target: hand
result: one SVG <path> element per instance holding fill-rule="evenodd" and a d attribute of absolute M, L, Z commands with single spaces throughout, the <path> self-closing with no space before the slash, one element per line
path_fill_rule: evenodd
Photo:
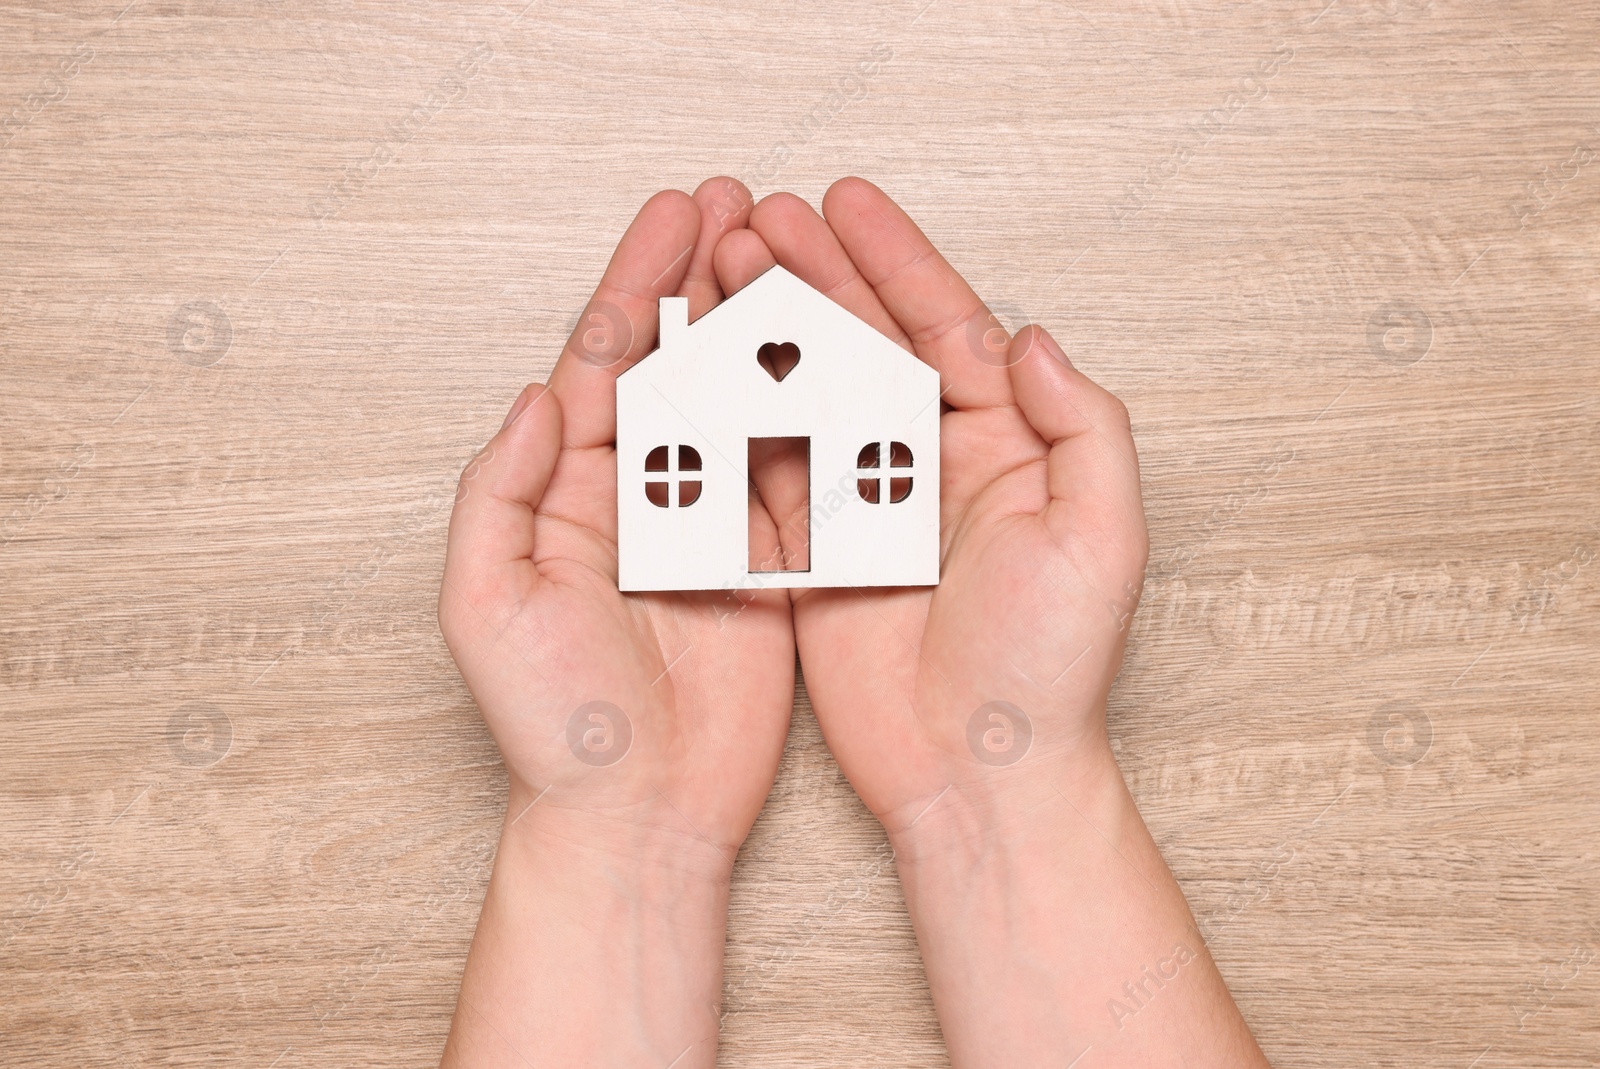
<path fill-rule="evenodd" d="M 898 206 L 869 182 L 847 178 L 829 189 L 820 217 L 796 197 L 774 194 L 754 209 L 749 230 L 730 234 L 716 252 L 717 273 L 730 293 L 777 261 L 939 370 L 946 409 L 941 420 L 941 583 L 934 588 L 793 591 L 794 625 L 806 682 L 822 731 L 847 777 L 889 832 L 953 1066 L 1265 1066 L 1118 771 L 1106 737 L 1105 709 L 1141 587 L 1148 546 L 1127 409 L 1073 366 L 1047 331 L 1031 325 L 1009 339 L 982 302 Z M 787 543 L 805 539 L 806 517 L 790 477 L 780 469 L 753 476 Z"/>
<path fill-rule="evenodd" d="M 464 473 L 452 522 L 438 613 L 445 639 L 506 761 L 514 809 L 539 799 L 525 820 L 556 812 L 583 819 L 591 833 L 613 827 L 627 840 L 642 829 L 684 839 L 686 853 L 729 863 L 767 795 L 782 749 L 793 695 L 794 657 L 788 602 L 780 591 L 738 598 L 727 592 L 624 594 L 617 592 L 615 430 L 615 377 L 654 347 L 659 296 L 688 296 L 693 319 L 722 300 L 711 266 L 716 241 L 747 221 L 751 197 L 741 184 L 723 178 L 705 183 L 693 199 L 673 190 L 650 199 L 628 230 L 546 386 L 525 388 L 503 426 Z M 775 524 L 752 498 L 752 536 L 776 544 Z"/>
<path fill-rule="evenodd" d="M 1029 326 L 1010 339 L 981 301 L 898 206 L 868 182 L 850 178 L 833 185 L 823 202 L 826 220 L 793 195 L 775 194 L 755 208 L 749 230 L 727 236 L 715 257 L 725 289 L 732 293 L 777 261 L 940 371 L 946 411 L 941 420 L 941 582 L 937 588 L 793 591 L 794 620 L 808 690 L 829 744 L 853 786 L 893 835 L 905 830 L 946 790 L 958 789 L 970 799 L 1046 780 L 1105 746 L 1105 697 L 1120 665 L 1126 632 L 1140 589 L 1147 550 L 1136 457 L 1127 411 L 1117 399 L 1073 368 L 1047 331 Z M 805 538 L 804 496 L 786 484 L 766 485 L 756 480 L 788 540 Z"/>
<path fill-rule="evenodd" d="M 748 191 L 732 179 L 712 179 L 690 197 L 674 191 L 652 197 L 629 228 L 546 386 L 527 386 L 499 431 L 464 473 L 452 519 L 438 615 L 446 641 L 504 758 L 510 783 L 507 820 L 446 1057 L 448 1064 L 515 1062 L 537 1042 L 542 1061 L 597 1064 L 625 1060 L 687 1068 L 714 1062 L 727 883 L 732 861 L 769 791 L 783 747 L 793 698 L 794 656 L 789 603 L 783 592 L 621 594 L 616 587 L 615 376 L 654 347 L 659 296 L 686 295 L 695 319 L 722 299 L 711 262 L 719 238 L 746 225 L 751 201 Z M 776 524 L 754 499 L 749 519 L 753 543 L 771 556 L 777 552 Z"/>

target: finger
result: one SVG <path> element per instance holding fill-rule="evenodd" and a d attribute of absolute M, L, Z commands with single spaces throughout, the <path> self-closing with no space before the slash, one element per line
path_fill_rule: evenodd
<path fill-rule="evenodd" d="M 823 213 L 843 248 L 889 312 L 909 336 L 918 355 L 940 372 L 944 400 L 956 408 L 998 407 L 1012 403 L 1013 393 L 1004 358 L 1003 330 L 984 303 L 903 210 L 880 189 L 861 178 L 845 178 L 833 184 L 823 199 Z"/>
<path fill-rule="evenodd" d="M 791 439 L 761 439 L 752 442 L 749 457 L 749 478 L 755 491 L 753 506 L 760 506 L 776 545 L 766 548 L 759 558 L 752 552 L 751 570 L 806 570 L 809 566 L 809 457 L 807 443 Z M 730 232 L 716 249 L 715 266 L 722 290 L 731 296 L 777 263 L 761 236 L 751 229 Z M 757 545 L 752 534 L 751 549 Z"/>
<path fill-rule="evenodd" d="M 714 265 L 720 288 L 724 294 L 731 296 L 775 265 L 777 261 L 760 236 L 752 230 L 745 229 L 729 232 L 718 245 L 715 252 Z"/>
<path fill-rule="evenodd" d="M 1019 408 L 1037 434 L 1050 446 L 1046 475 L 1049 500 L 1042 516 L 1057 530 L 1089 527 L 1102 535 L 1092 543 L 1137 551 L 1137 565 L 1142 571 L 1145 536 L 1138 463 L 1126 407 L 1115 397 L 1072 366 L 1057 343 L 1042 327 L 1026 326 L 1013 338 L 1008 355 L 1014 360 L 1009 370 Z"/>
<path fill-rule="evenodd" d="M 485 601 L 487 591 L 527 592 L 538 581 L 533 563 L 535 511 L 546 491 L 561 448 L 563 413 L 556 393 L 538 383 L 524 388 L 502 427 L 462 473 L 449 525 L 445 569 L 446 589 L 456 591 L 476 606 Z"/>
<path fill-rule="evenodd" d="M 805 201 L 789 193 L 775 193 L 763 199 L 751 213 L 750 228 L 762 237 L 779 264 L 910 351 L 911 340 L 879 298 L 842 246 L 827 222 Z"/>
<path fill-rule="evenodd" d="M 753 481 L 748 488 L 749 505 L 748 512 L 748 553 L 747 570 L 752 573 L 782 569 L 784 556 L 778 529 L 769 512 L 760 501 L 757 489 Z"/>
<path fill-rule="evenodd" d="M 658 322 L 658 298 L 677 294 L 687 272 L 701 224 L 701 209 L 682 191 L 670 190 L 656 194 L 643 206 L 623 236 L 595 292 L 557 362 L 548 382 L 562 403 L 567 447 L 586 448 L 610 444 L 615 440 L 615 377 L 655 347 Z"/>
<path fill-rule="evenodd" d="M 750 479 L 767 514 L 771 517 L 782 552 L 781 563 L 768 566 L 765 570 L 809 571 L 809 441 L 793 438 L 752 439 L 749 457 Z"/>
<path fill-rule="evenodd" d="M 718 282 L 714 266 L 714 254 L 722 239 L 733 231 L 746 227 L 754 201 L 748 189 L 736 179 L 723 176 L 706 180 L 696 189 L 693 198 L 700 212 L 700 228 L 679 295 L 689 298 L 689 318 L 692 323 L 722 300 L 724 293 Z"/>

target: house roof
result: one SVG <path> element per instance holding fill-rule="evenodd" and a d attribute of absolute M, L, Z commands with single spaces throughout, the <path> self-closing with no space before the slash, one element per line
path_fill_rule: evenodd
<path fill-rule="evenodd" d="M 695 335 L 756 302 L 768 300 L 803 306 L 807 318 L 826 316 L 834 320 L 837 328 L 849 330 L 858 337 L 863 348 L 869 347 L 888 359 L 902 359 L 936 374 L 933 369 L 872 326 L 783 267 L 775 265 L 686 327 L 687 337 Z M 619 374 L 619 379 L 658 355 L 671 356 L 664 336 L 661 345 Z"/>

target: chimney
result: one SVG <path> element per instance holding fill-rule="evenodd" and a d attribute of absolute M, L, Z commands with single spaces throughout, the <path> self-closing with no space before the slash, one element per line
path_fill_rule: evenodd
<path fill-rule="evenodd" d="M 663 351 L 671 351 L 679 348 L 685 344 L 688 322 L 688 301 L 686 297 L 660 297 L 659 304 L 659 349 Z"/>

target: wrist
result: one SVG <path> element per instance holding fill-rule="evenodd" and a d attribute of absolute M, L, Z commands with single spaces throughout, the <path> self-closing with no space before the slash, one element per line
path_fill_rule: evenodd
<path fill-rule="evenodd" d="M 659 892 L 691 903 L 707 899 L 725 901 L 737 844 L 718 844 L 698 834 L 663 797 L 608 806 L 564 804 L 556 789 L 540 793 L 512 785 L 499 848 L 508 861 L 549 869 L 558 867 L 575 877 L 603 879 L 608 887 L 642 896 Z"/>
<path fill-rule="evenodd" d="M 515 785 L 462 987 L 446 1065 L 529 1064 L 533 1051 L 555 1064 L 674 1065 L 674 1069 L 709 1069 L 715 1062 L 730 866 L 705 842 L 687 843 L 623 812 L 549 805 L 557 790 L 522 800 Z"/>
<path fill-rule="evenodd" d="M 1169 968 L 1180 950 L 1185 979 L 1161 995 L 1161 1012 L 1146 1016 L 1141 1024 L 1168 1014 L 1215 1016 L 1218 982 L 1210 965 L 1186 968 L 1204 957 L 1203 943 L 1107 748 L 1029 770 L 1000 784 L 989 778 L 952 788 L 913 825 L 892 837 L 907 907 L 921 946 L 930 986 L 954 1066 L 1005 1065 L 1024 1067 L 1069 1064 L 1094 1047 L 1096 1065 L 1168 1064 L 1148 1045 L 1162 1036 L 1158 1028 L 1125 1029 L 1127 1018 L 1143 1009 L 1150 997 L 1125 1003 L 1124 983 L 1140 983 L 1145 968 Z"/>
<path fill-rule="evenodd" d="M 918 798 L 882 818 L 902 870 L 941 858 L 967 858 L 973 863 L 1033 845 L 1064 832 L 1079 833 L 1091 826 L 1104 834 L 1121 833 L 1130 821 L 1140 821 L 1108 742 L 1102 738 L 1063 754 L 1036 754 L 1008 767 L 979 767 L 967 762 L 946 788 L 926 798 Z"/>

